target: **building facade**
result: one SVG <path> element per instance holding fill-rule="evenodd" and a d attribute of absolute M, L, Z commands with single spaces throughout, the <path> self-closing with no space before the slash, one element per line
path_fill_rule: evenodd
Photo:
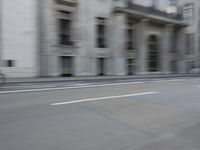
<path fill-rule="evenodd" d="M 200 34 L 200 1 L 196 0 L 183 0 L 179 3 L 181 3 L 183 10 L 183 18 L 187 26 L 185 30 L 186 46 L 185 58 L 186 64 L 186 72 L 189 73 L 194 73 L 199 71 L 198 66 L 200 66 L 199 58 L 200 58 L 199 52 L 200 50 L 199 44 L 200 40 L 199 36 Z"/>
<path fill-rule="evenodd" d="M 11 0 L 3 0 L 1 8 L 1 62 L 3 72 L 10 77 L 26 77 L 49 76 L 91 76 L 114 75 L 131 75 L 154 74 L 191 73 L 198 73 L 200 57 L 199 52 L 199 31 L 200 27 L 199 20 L 199 4 L 198 0 L 178 0 L 105 0 Z"/>

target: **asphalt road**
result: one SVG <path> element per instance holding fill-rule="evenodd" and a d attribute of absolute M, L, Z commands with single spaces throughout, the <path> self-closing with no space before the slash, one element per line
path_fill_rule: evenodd
<path fill-rule="evenodd" d="M 8 85 L 0 89 L 0 149 L 3 150 L 200 150 L 200 78 L 182 78 L 180 79 L 157 79 L 145 81 L 125 80 L 98 82 L 68 82 L 25 84 Z"/>

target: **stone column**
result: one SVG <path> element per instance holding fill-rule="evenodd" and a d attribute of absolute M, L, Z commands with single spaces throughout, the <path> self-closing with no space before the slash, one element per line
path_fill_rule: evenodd
<path fill-rule="evenodd" d="M 194 34 L 194 55 L 195 65 L 194 63 L 195 67 L 194 65 L 195 68 L 194 73 L 198 73 L 200 70 L 200 53 L 199 48 L 200 50 L 200 45 L 199 40 L 200 42 L 199 35 L 200 34 Z"/>
<path fill-rule="evenodd" d="M 136 26 L 136 38 L 137 36 L 136 43 L 136 47 L 137 53 L 136 51 L 137 56 L 136 61 L 136 74 L 143 75 L 141 74 L 146 74 L 147 72 L 147 65 L 148 59 L 147 61 L 148 57 L 147 52 L 148 54 L 147 47 L 147 40 L 146 42 L 147 36 L 147 26 L 148 20 L 146 19 L 144 19 L 140 21 Z"/>
<path fill-rule="evenodd" d="M 3 6 L 2 3 L 3 5 L 2 0 L 0 2 L 0 70 L 1 72 L 1 67 L 3 67 L 3 55 L 2 57 L 3 53 L 3 49 L 2 42 L 3 44 L 2 39 L 2 13 L 3 9 L 2 11 Z"/>
<path fill-rule="evenodd" d="M 172 43 L 173 29 L 173 25 L 169 24 L 170 25 L 166 25 L 164 31 L 162 40 L 161 44 L 162 43 L 161 59 L 161 69 L 162 73 L 167 74 L 171 73 L 170 72 L 170 52 L 172 48 Z"/>
<path fill-rule="evenodd" d="M 125 33 L 125 21 L 126 17 L 125 14 L 121 13 L 117 14 L 114 14 L 113 18 L 113 22 L 112 27 L 113 25 L 112 34 L 111 42 L 112 58 L 112 69 L 113 75 L 124 75 L 126 74 L 125 67 Z"/>
<path fill-rule="evenodd" d="M 177 65 L 178 69 L 178 73 L 186 73 L 186 65 L 185 54 L 186 50 L 185 41 L 186 43 L 185 38 L 185 27 L 184 29 L 183 27 L 179 29 L 177 33 L 177 44 L 176 42 L 177 46 L 177 63 L 178 61 Z"/>
<path fill-rule="evenodd" d="M 83 1 L 80 0 L 78 3 L 78 7 L 77 5 L 75 9 L 74 22 L 74 27 L 75 39 L 77 45 L 76 46 L 75 67 L 74 65 L 75 72 L 75 76 L 95 76 L 96 74 L 96 59 L 95 55 L 96 45 L 96 29 L 96 22 L 95 15 L 93 7 L 89 6 L 95 5 L 95 1 L 91 1 L 87 0 Z"/>
<path fill-rule="evenodd" d="M 39 58 L 38 62 L 39 74 L 41 76 L 58 76 L 59 74 L 59 63 L 58 58 L 56 55 L 56 47 L 55 47 L 57 43 L 57 33 L 56 14 L 57 13 L 54 9 L 55 5 L 53 1 L 45 0 L 38 0 L 38 25 L 38 45 L 39 53 L 38 51 Z"/>

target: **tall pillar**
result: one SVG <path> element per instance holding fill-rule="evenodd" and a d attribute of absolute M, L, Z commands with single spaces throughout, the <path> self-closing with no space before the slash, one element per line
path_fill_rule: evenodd
<path fill-rule="evenodd" d="M 162 73 L 167 74 L 171 73 L 170 72 L 170 52 L 172 47 L 172 43 L 173 29 L 173 25 L 169 24 L 170 25 L 166 25 L 164 30 L 162 42 L 161 60 L 161 69 Z"/>
<path fill-rule="evenodd" d="M 76 44 L 75 53 L 75 63 L 74 68 L 75 72 L 75 76 L 96 76 L 97 63 L 96 56 L 96 32 L 95 28 L 96 22 L 93 8 L 89 7 L 92 5 L 95 5 L 95 1 L 91 1 L 87 0 L 83 1 L 84 0 L 80 0 L 73 13 L 74 14 L 73 19 L 73 27 L 72 25 L 74 32 L 74 39 Z"/>
<path fill-rule="evenodd" d="M 186 67 L 185 54 L 186 50 L 185 41 L 185 28 L 180 28 L 177 33 L 177 63 L 178 61 L 177 65 L 178 69 L 178 73 L 186 73 Z"/>
<path fill-rule="evenodd" d="M 124 75 L 126 74 L 125 67 L 125 33 L 125 23 L 126 15 L 122 13 L 117 13 L 119 14 L 114 14 L 113 19 L 113 23 L 112 36 L 111 41 L 112 57 L 113 57 L 112 60 L 113 67 L 112 68 L 113 75 Z"/>
<path fill-rule="evenodd" d="M 2 20 L 3 16 L 2 18 L 2 13 L 3 9 L 2 11 L 3 5 L 2 0 L 0 2 L 0 68 L 3 67 L 3 55 L 2 57 L 3 53 L 3 49 L 2 42 L 3 44 L 2 39 Z M 1 70 L 0 69 L 0 71 L 1 71 Z"/>
<path fill-rule="evenodd" d="M 48 54 L 47 39 L 47 20 L 47 13 L 46 13 L 49 8 L 48 6 L 50 6 L 48 2 L 45 0 L 37 0 L 37 19 L 37 50 L 38 48 L 37 57 L 38 55 L 37 60 L 38 76 L 43 77 L 48 76 L 48 57 L 47 52 Z"/>
<path fill-rule="evenodd" d="M 194 63 L 195 71 L 194 73 L 198 73 L 199 72 L 200 74 L 199 70 L 200 72 L 200 50 L 199 52 L 200 48 L 200 45 L 199 40 L 200 42 L 200 38 L 199 34 L 195 34 L 194 37 L 194 50 L 195 50 L 194 54 L 194 58 L 195 64 Z"/>
<path fill-rule="evenodd" d="M 137 25 L 136 28 L 136 38 L 137 36 L 136 43 L 137 52 L 136 65 L 136 74 L 143 75 L 141 74 L 146 74 L 147 72 L 147 52 L 148 54 L 147 47 L 147 42 L 146 40 L 147 36 L 146 32 L 147 34 L 147 26 L 148 20 L 146 19 L 141 20 Z"/>

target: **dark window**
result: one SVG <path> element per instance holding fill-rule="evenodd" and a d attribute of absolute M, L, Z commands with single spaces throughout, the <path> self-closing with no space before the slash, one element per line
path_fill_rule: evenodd
<path fill-rule="evenodd" d="M 99 48 L 106 48 L 106 19 L 104 18 L 97 18 L 96 34 L 96 46 Z"/>
<path fill-rule="evenodd" d="M 194 50 L 194 34 L 190 33 L 189 33 L 187 34 L 186 35 L 186 54 L 193 54 Z"/>
<path fill-rule="evenodd" d="M 126 50 L 134 50 L 135 49 L 134 45 L 135 47 L 134 42 L 134 33 L 135 35 L 134 30 L 134 24 L 132 18 L 127 17 L 129 18 L 127 18 L 127 22 L 126 37 Z"/>
<path fill-rule="evenodd" d="M 176 36 L 173 34 L 171 37 L 171 47 L 170 48 L 172 53 L 176 53 Z"/>
<path fill-rule="evenodd" d="M 61 11 L 60 14 L 60 19 L 58 21 L 58 28 L 59 40 L 59 44 L 64 45 L 71 45 L 73 44 L 71 40 L 71 16 L 70 18 L 71 14 L 69 12 L 65 12 Z"/>
<path fill-rule="evenodd" d="M 134 49 L 133 46 L 133 29 L 127 29 L 127 42 L 126 47 L 127 45 L 127 50 L 133 50 Z"/>
<path fill-rule="evenodd" d="M 191 24 L 193 23 L 194 17 L 194 5 L 191 3 L 187 3 L 189 4 L 185 4 L 183 8 L 183 17 L 186 23 Z"/>
<path fill-rule="evenodd" d="M 159 71 L 159 58 L 158 43 L 158 39 L 156 35 L 150 35 L 148 42 L 150 43 L 148 43 L 149 45 L 149 71 L 153 72 L 155 71 Z"/>
<path fill-rule="evenodd" d="M 13 60 L 5 60 L 5 67 L 14 67 L 15 65 L 15 61 Z"/>

